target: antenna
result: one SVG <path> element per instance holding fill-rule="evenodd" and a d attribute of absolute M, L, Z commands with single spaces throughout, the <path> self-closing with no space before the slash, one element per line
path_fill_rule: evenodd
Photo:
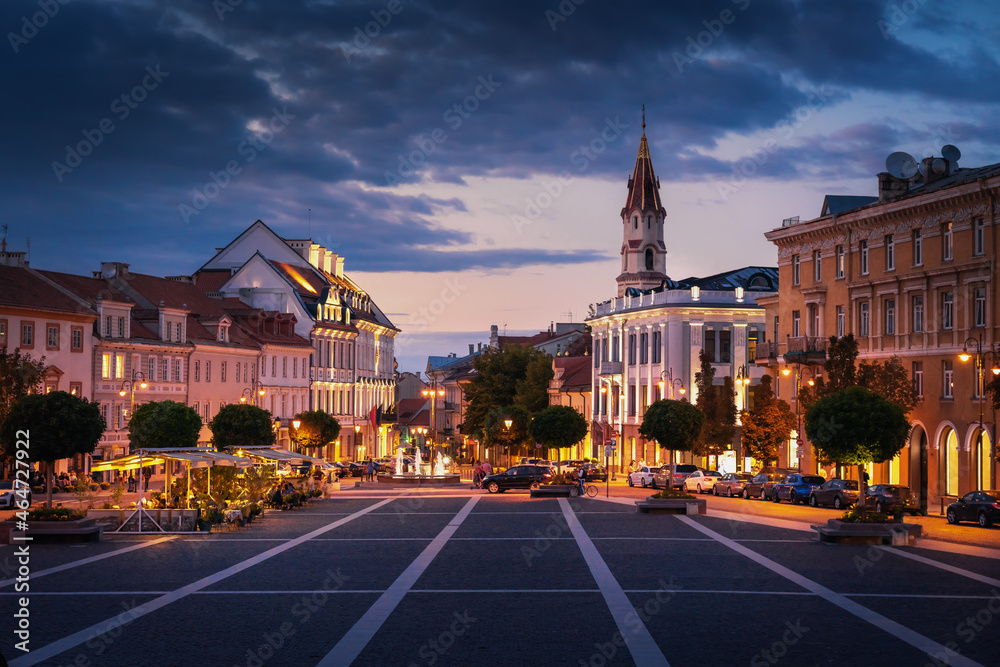
<path fill-rule="evenodd" d="M 958 162 L 962 155 L 960 150 L 954 145 L 949 144 L 942 147 L 941 152 L 944 158 L 954 165 Z"/>
<path fill-rule="evenodd" d="M 911 154 L 902 151 L 890 154 L 886 160 L 886 169 L 892 176 L 902 179 L 908 179 L 917 173 L 918 164 Z"/>
<path fill-rule="evenodd" d="M 311 208 L 308 208 L 308 237 L 311 241 Z"/>
<path fill-rule="evenodd" d="M 8 230 L 8 225 L 3 223 L 2 228 L 3 235 L 0 241 L 0 252 L 6 252 L 6 245 L 7 247 L 6 238 Z"/>
<path fill-rule="evenodd" d="M 30 253 L 31 247 L 30 240 L 30 236 L 26 238 L 26 245 L 27 247 L 26 260 L 30 262 Z"/>

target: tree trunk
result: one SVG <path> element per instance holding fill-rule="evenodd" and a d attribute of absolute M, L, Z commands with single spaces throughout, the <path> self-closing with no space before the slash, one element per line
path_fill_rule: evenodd
<path fill-rule="evenodd" d="M 859 478 L 859 495 L 858 504 L 860 507 L 861 520 L 865 521 L 867 517 L 866 495 L 867 487 L 867 483 L 865 479 L 865 472 L 863 464 L 858 464 Z"/>
<path fill-rule="evenodd" d="M 54 461 L 45 461 L 46 475 L 46 485 L 47 489 L 46 498 L 46 507 L 50 509 L 52 508 L 52 495 L 54 472 L 53 470 L 54 466 Z"/>

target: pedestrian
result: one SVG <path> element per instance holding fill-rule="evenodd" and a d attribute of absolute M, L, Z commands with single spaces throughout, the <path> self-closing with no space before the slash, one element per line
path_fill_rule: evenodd
<path fill-rule="evenodd" d="M 144 491 L 148 491 L 150 479 L 150 475 L 148 471 L 144 471 L 145 473 L 143 477 L 143 481 Z"/>
<path fill-rule="evenodd" d="M 482 461 L 481 470 L 481 474 L 483 479 L 484 479 L 492 474 L 492 467 L 487 458 L 487 460 Z"/>
<path fill-rule="evenodd" d="M 367 469 L 367 481 L 374 481 L 374 474 L 375 470 L 374 461 L 369 459 Z"/>
<path fill-rule="evenodd" d="M 584 468 L 582 467 L 577 468 L 576 475 L 579 488 L 579 496 L 585 496 L 585 488 L 584 483 L 586 475 Z"/>
<path fill-rule="evenodd" d="M 480 488 L 481 484 L 482 474 L 482 467 L 480 461 L 476 460 L 474 464 L 473 475 L 473 488 Z"/>
<path fill-rule="evenodd" d="M 127 492 L 131 493 L 134 492 L 135 486 L 135 481 L 134 476 L 131 471 L 127 480 Z"/>

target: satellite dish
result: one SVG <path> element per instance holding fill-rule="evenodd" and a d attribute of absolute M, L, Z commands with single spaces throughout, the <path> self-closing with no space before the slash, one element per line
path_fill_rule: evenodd
<path fill-rule="evenodd" d="M 943 158 L 954 164 L 956 162 L 961 158 L 961 151 L 954 145 L 949 144 L 942 147 L 941 151 Z"/>
<path fill-rule="evenodd" d="M 886 162 L 886 169 L 892 176 L 902 179 L 908 179 L 918 172 L 918 164 L 914 158 L 909 154 L 905 152 L 894 152 L 887 157 Z"/>
<path fill-rule="evenodd" d="M 933 171 L 937 174 L 944 174 L 947 170 L 947 163 L 944 159 L 940 158 L 935 158 L 932 163 L 932 167 Z"/>

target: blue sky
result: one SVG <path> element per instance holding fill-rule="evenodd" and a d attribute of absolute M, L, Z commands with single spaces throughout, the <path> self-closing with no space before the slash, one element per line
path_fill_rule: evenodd
<path fill-rule="evenodd" d="M 647 131 L 667 213 L 668 273 L 675 279 L 777 260 L 762 234 L 790 216 L 815 217 L 825 194 L 872 194 L 887 154 L 901 149 L 923 158 L 949 142 L 961 147 L 963 167 L 1000 162 L 998 13 L 989 2 L 725 0 L 705 2 L 436 2 L 397 0 L 367 2 L 79 0 L 8 0 L 0 5 L 4 146 L 0 154 L 0 180 L 11 249 L 23 249 L 30 236 L 32 266 L 86 274 L 108 260 L 129 261 L 137 272 L 188 274 L 257 218 L 289 238 L 311 236 L 346 257 L 346 267 L 404 332 L 399 355 L 402 370 L 421 369 L 428 354 L 464 353 L 468 343 L 486 340 L 491 323 L 513 332 L 545 329 L 551 320 L 581 319 L 588 305 L 611 297 L 620 263 L 620 212 L 641 133 L 640 107 L 646 104 Z"/>

